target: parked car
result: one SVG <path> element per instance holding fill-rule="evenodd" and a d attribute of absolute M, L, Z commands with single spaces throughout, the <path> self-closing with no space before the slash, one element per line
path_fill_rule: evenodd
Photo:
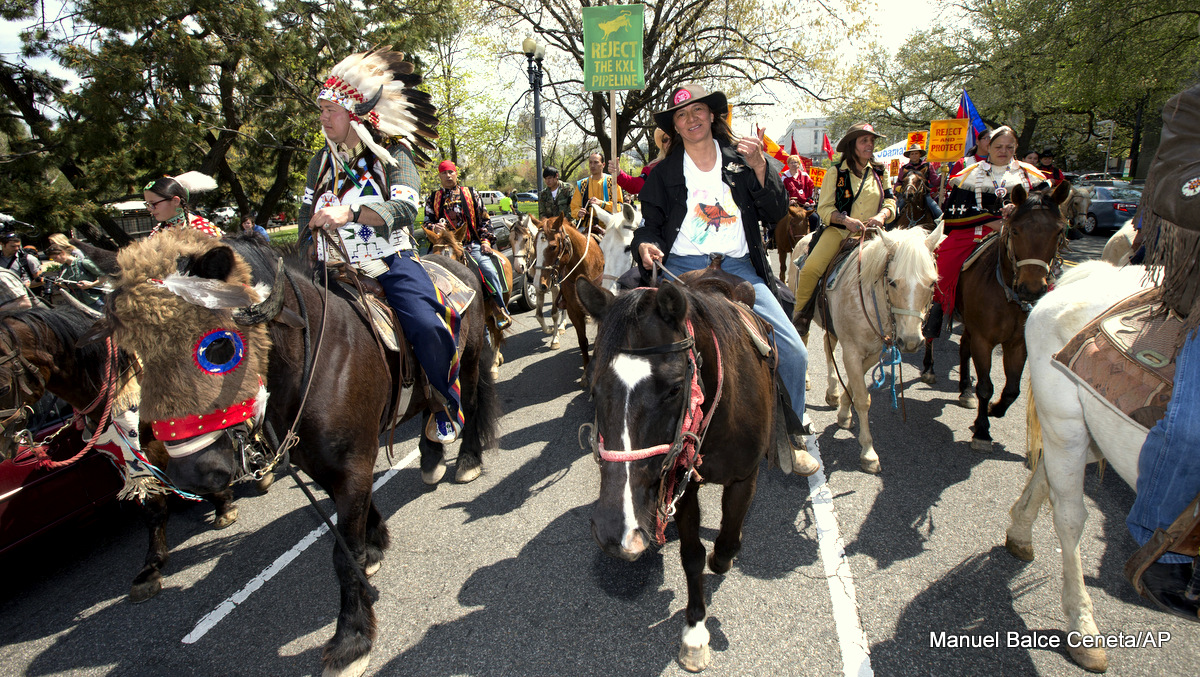
<path fill-rule="evenodd" d="M 484 205 L 495 205 L 499 204 L 500 199 L 504 197 L 503 193 L 499 191 L 489 190 L 479 190 L 478 193 Z"/>
<path fill-rule="evenodd" d="M 528 283 L 530 275 L 525 271 L 513 270 L 513 287 L 510 297 L 510 304 L 519 312 L 524 312 L 532 309 L 536 298 L 536 288 Z M 517 219 L 517 215 L 507 214 L 490 216 L 489 224 L 492 229 L 496 244 L 495 249 L 503 255 L 508 256 L 512 263 L 511 241 L 511 228 Z M 417 250 L 423 255 L 429 252 L 429 244 L 424 232 L 420 227 L 415 227 L 414 232 Z"/>
<path fill-rule="evenodd" d="M 1136 213 L 1141 197 L 1141 190 L 1124 182 L 1113 182 L 1113 186 L 1095 185 L 1087 186 L 1092 200 L 1082 229 L 1085 233 L 1092 234 L 1102 230 L 1117 230 Z"/>
<path fill-rule="evenodd" d="M 212 211 L 210 219 L 217 225 L 222 226 L 226 226 L 233 222 L 237 217 L 237 213 L 234 208 L 226 206 L 227 207 L 220 207 Z"/>
<path fill-rule="evenodd" d="M 517 202 L 538 202 L 538 197 L 535 192 L 521 192 L 516 194 L 516 198 Z"/>
<path fill-rule="evenodd" d="M 30 454 L 0 460 L 0 555 L 58 527 L 87 516 L 114 500 L 123 486 L 122 476 L 108 457 L 92 449 L 76 463 L 60 468 L 39 468 Z M 69 423 L 72 411 L 70 406 L 49 394 L 35 406 L 28 428 L 35 432 L 34 440 L 42 440 Z M 73 457 L 84 445 L 81 431 L 71 427 L 56 437 L 50 449 L 51 458 L 62 460 Z"/>

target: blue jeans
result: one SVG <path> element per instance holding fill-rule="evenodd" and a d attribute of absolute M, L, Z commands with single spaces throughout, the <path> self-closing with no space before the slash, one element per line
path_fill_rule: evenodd
<path fill-rule="evenodd" d="M 482 273 L 487 289 L 492 295 L 493 299 L 499 308 L 504 309 L 506 305 L 503 298 L 502 286 L 498 272 L 491 257 L 483 255 L 479 242 L 472 242 L 466 246 L 466 250 L 478 265 Z"/>
<path fill-rule="evenodd" d="M 1138 545 L 1144 545 L 1158 528 L 1166 529 L 1200 492 L 1200 416 L 1195 415 L 1200 408 L 1200 339 L 1194 331 L 1188 338 L 1177 356 L 1174 390 L 1165 415 L 1150 431 L 1141 450 L 1138 463 L 1137 497 L 1127 519 L 1127 526 Z M 1165 563 L 1191 563 L 1193 558 L 1168 552 L 1157 561 Z"/>
<path fill-rule="evenodd" d="M 778 371 L 790 397 L 794 412 L 803 422 L 805 410 L 805 375 L 807 367 L 807 350 L 793 324 L 763 280 L 757 273 L 748 256 L 740 258 L 726 258 L 722 264 L 722 269 L 751 283 L 754 287 L 756 298 L 753 310 L 759 317 L 773 325 L 779 360 Z M 665 262 L 666 268 L 675 275 L 707 267 L 709 263 L 709 257 L 697 255 L 687 256 L 668 255 Z"/>

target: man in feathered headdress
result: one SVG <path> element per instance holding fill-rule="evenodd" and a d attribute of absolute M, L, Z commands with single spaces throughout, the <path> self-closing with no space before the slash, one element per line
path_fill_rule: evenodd
<path fill-rule="evenodd" d="M 321 125 L 327 144 L 310 162 L 299 218 L 301 233 L 324 228 L 344 250 L 352 266 L 380 283 L 430 382 L 446 403 L 446 411 L 435 413 L 427 434 L 441 442 L 453 441 L 464 422 L 460 404 L 456 340 L 460 317 L 440 300 L 435 287 L 413 253 L 411 231 L 417 213 L 419 181 L 413 152 L 424 158 L 423 149 L 432 149 L 437 119 L 429 95 L 416 89 L 422 80 L 413 67 L 389 47 L 382 47 L 349 56 L 334 67 L 318 97 Z M 323 238 L 317 238 L 318 255 L 323 259 L 340 259 L 342 254 L 327 248 Z"/>

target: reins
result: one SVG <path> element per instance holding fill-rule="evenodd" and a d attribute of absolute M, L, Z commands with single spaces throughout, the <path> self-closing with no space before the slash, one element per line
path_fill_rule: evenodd
<path fill-rule="evenodd" d="M 1015 284 L 1016 277 L 1020 268 L 1027 265 L 1034 265 L 1042 268 L 1050 279 L 1050 288 L 1053 289 L 1053 278 L 1052 267 L 1060 263 L 1061 257 L 1059 253 L 1067 241 L 1067 227 L 1060 227 L 1054 258 L 1049 263 L 1040 259 L 1032 258 L 1018 260 L 1012 246 L 1012 216 L 1002 221 L 1000 238 L 1004 253 L 1003 257 L 997 252 L 996 278 L 1003 291 L 1007 301 L 1018 305 L 1024 313 L 1029 314 L 1034 305 L 1026 301 L 1021 300 L 1009 284 L 1003 279 L 1002 263 L 1006 258 L 1010 265 Z M 1061 211 L 1059 215 L 1061 221 Z"/>

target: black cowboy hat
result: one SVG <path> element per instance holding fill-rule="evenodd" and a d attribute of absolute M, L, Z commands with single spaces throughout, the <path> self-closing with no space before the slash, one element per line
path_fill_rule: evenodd
<path fill-rule="evenodd" d="M 686 84 L 675 89 L 671 96 L 671 106 L 664 110 L 655 112 L 653 116 L 658 127 L 670 133 L 674 133 L 673 115 L 675 111 L 692 103 L 700 102 L 706 104 L 716 116 L 724 116 L 728 108 L 727 98 L 723 92 L 709 92 L 703 87 L 697 84 Z"/>
<path fill-rule="evenodd" d="M 835 147 L 837 152 L 845 155 L 858 137 L 866 135 L 871 135 L 877 139 L 884 139 L 885 137 L 875 132 L 873 126 L 865 122 L 858 122 L 851 126 Z"/>

